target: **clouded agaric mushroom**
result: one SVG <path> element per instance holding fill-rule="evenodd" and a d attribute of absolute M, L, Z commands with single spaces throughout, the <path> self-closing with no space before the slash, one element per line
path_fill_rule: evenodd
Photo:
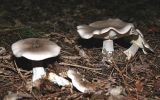
<path fill-rule="evenodd" d="M 12 48 L 13 54 L 17 57 L 24 57 L 30 60 L 35 61 L 39 61 L 49 58 L 54 57 L 59 55 L 60 51 L 61 48 L 56 44 L 53 42 L 46 39 L 32 38 L 27 38 L 29 39 L 20 40 L 13 44 L 12 43 Z M 46 76 L 46 73 L 43 67 L 44 66 L 35 66 L 37 67 L 33 67 L 33 74 L 32 81 L 33 83 L 37 80 L 43 77 L 44 76 Z"/>
<path fill-rule="evenodd" d="M 112 53 L 114 50 L 113 44 L 113 40 L 119 38 L 127 36 L 135 35 L 136 37 L 136 39 L 130 38 L 132 39 L 131 44 L 132 42 L 132 46 L 127 50 L 123 52 L 127 55 L 127 57 L 128 61 L 132 56 L 134 56 L 138 49 L 139 48 L 141 48 L 146 55 L 146 49 L 153 51 L 150 47 L 146 42 L 141 32 L 137 29 L 135 29 L 134 25 L 132 23 L 128 23 L 123 21 L 119 19 L 111 19 L 110 17 L 110 19 L 102 21 L 97 21 L 88 25 L 81 25 L 77 26 L 77 30 L 80 36 L 85 39 L 89 39 L 93 37 L 96 38 L 100 38 L 104 40 L 103 42 L 103 46 L 102 53 L 108 55 L 108 57 L 111 57 Z"/>

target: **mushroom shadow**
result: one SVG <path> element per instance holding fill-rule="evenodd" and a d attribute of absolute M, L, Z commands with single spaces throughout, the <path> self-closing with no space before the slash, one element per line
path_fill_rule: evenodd
<path fill-rule="evenodd" d="M 59 56 L 50 58 L 40 61 L 33 61 L 28 59 L 24 57 L 20 57 L 18 58 L 14 56 L 15 57 L 13 57 L 18 67 L 24 69 L 24 70 L 28 70 L 28 71 L 33 69 L 33 67 L 37 67 L 38 66 L 46 68 L 48 67 L 48 64 L 53 64 L 58 58 L 59 60 Z"/>
<path fill-rule="evenodd" d="M 131 42 L 130 44 L 131 40 L 129 39 L 129 35 L 128 37 L 124 37 L 120 38 L 114 40 L 114 43 L 118 44 L 120 46 L 125 48 L 129 48 L 131 46 Z"/>
<path fill-rule="evenodd" d="M 23 57 L 20 57 L 18 58 L 14 56 L 15 57 L 13 57 L 18 67 L 23 69 L 26 70 L 32 70 L 33 66 L 32 65 L 32 61 L 27 59 Z"/>
<path fill-rule="evenodd" d="M 53 57 L 43 60 L 43 64 L 45 68 L 49 65 L 47 64 L 55 64 L 56 60 L 57 62 L 60 57 L 61 56 L 55 56 L 57 57 Z"/>
<path fill-rule="evenodd" d="M 102 39 L 93 38 L 89 39 L 85 39 L 79 38 L 77 39 L 77 43 L 81 45 L 85 48 L 94 48 L 94 47 L 98 48 L 102 47 L 103 41 Z"/>
<path fill-rule="evenodd" d="M 103 39 L 99 39 L 95 38 L 87 39 L 78 38 L 77 41 L 77 43 L 81 45 L 85 48 L 94 48 L 94 47 L 98 48 L 102 47 L 103 43 Z M 114 43 L 115 43 L 119 45 L 120 46 L 124 47 L 125 48 L 129 48 L 131 45 L 129 38 L 125 37 L 120 38 L 116 39 L 115 38 Z"/>

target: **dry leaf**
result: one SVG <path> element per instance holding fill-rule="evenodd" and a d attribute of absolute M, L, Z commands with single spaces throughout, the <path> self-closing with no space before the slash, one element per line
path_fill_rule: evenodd
<path fill-rule="evenodd" d="M 150 71 L 149 66 L 149 65 L 145 63 L 145 64 L 140 65 L 136 64 L 135 66 L 131 67 L 131 71 L 134 73 L 149 72 Z"/>
<path fill-rule="evenodd" d="M 146 31 L 149 33 L 151 33 L 160 32 L 160 31 L 159 27 L 155 26 L 150 26 L 152 27 L 148 27 L 150 28 Z"/>
<path fill-rule="evenodd" d="M 155 94 L 160 95 L 160 78 L 159 78 L 155 81 L 154 85 L 154 88 Z"/>
<path fill-rule="evenodd" d="M 143 83 L 139 80 L 138 79 L 135 83 L 136 88 L 137 92 L 142 92 L 143 90 Z"/>

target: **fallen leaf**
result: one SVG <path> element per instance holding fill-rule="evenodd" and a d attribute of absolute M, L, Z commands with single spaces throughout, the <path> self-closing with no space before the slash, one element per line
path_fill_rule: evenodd
<path fill-rule="evenodd" d="M 150 26 L 147 32 L 150 33 L 160 32 L 160 28 L 155 26 L 151 26 L 151 28 Z"/>
<path fill-rule="evenodd" d="M 138 65 L 136 64 L 135 66 L 131 67 L 131 71 L 134 73 L 135 73 L 148 72 L 149 70 L 149 65 L 147 64 Z"/>
<path fill-rule="evenodd" d="M 139 80 L 138 79 L 135 83 L 135 85 L 137 92 L 142 92 L 143 90 L 143 83 Z"/>
<path fill-rule="evenodd" d="M 6 54 L 6 49 L 4 47 L 0 47 L 0 55 L 4 54 L 5 52 Z"/>
<path fill-rule="evenodd" d="M 114 96 L 120 95 L 123 91 L 125 89 L 121 86 L 116 86 L 115 88 L 111 88 L 109 89 L 109 93 Z"/>
<path fill-rule="evenodd" d="M 156 79 L 156 81 L 154 83 L 154 91 L 156 95 L 160 95 L 160 78 Z"/>

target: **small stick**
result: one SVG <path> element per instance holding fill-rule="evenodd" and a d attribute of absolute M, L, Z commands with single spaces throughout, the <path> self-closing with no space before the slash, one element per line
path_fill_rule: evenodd
<path fill-rule="evenodd" d="M 0 56 L 0 59 L 6 60 L 10 60 L 11 59 L 11 55 L 6 55 L 4 56 Z"/>
<path fill-rule="evenodd" d="M 91 68 L 84 66 L 74 64 L 70 64 L 62 62 L 63 63 L 58 63 L 61 65 L 71 66 L 81 68 L 89 70 L 103 70 L 100 68 Z"/>
<path fill-rule="evenodd" d="M 26 79 L 25 79 L 17 66 L 16 62 L 14 61 L 15 68 L 17 71 L 19 75 L 24 82 L 26 85 L 27 83 Z M 36 96 L 31 90 L 31 95 L 37 100 L 41 100 L 37 97 Z M 25 89 L 26 89 L 26 88 L 25 87 Z"/>
<path fill-rule="evenodd" d="M 24 82 L 27 83 L 27 81 L 25 79 L 17 66 L 16 62 L 14 61 L 15 68 L 18 73 Z"/>
<path fill-rule="evenodd" d="M 62 56 L 62 58 L 74 60 L 76 59 L 80 59 L 82 57 L 76 56 Z"/>
<path fill-rule="evenodd" d="M 11 69 L 12 71 L 16 72 L 15 68 L 11 67 L 10 63 L 8 67 L 7 63 L 6 65 L 2 64 L 0 64 L 1 69 L 2 67 L 5 68 Z"/>
<path fill-rule="evenodd" d="M 6 53 L 6 49 L 4 47 L 0 47 L 0 55 Z"/>
<path fill-rule="evenodd" d="M 1 34 L 4 34 L 3 32 L 17 31 L 18 30 L 24 29 L 25 27 L 9 27 L 9 28 L 1 29 L 0 32 L 2 32 Z M 6 33 L 5 34 L 6 34 Z M 13 34 L 13 33 L 12 33 Z"/>
<path fill-rule="evenodd" d="M 113 66 L 116 70 L 116 72 L 117 70 L 120 76 L 121 76 L 123 81 L 128 93 L 129 93 L 130 96 L 131 94 L 128 88 L 128 85 L 124 77 L 124 76 L 123 72 L 119 69 L 115 62 L 113 60 L 112 64 L 113 62 Z"/>

